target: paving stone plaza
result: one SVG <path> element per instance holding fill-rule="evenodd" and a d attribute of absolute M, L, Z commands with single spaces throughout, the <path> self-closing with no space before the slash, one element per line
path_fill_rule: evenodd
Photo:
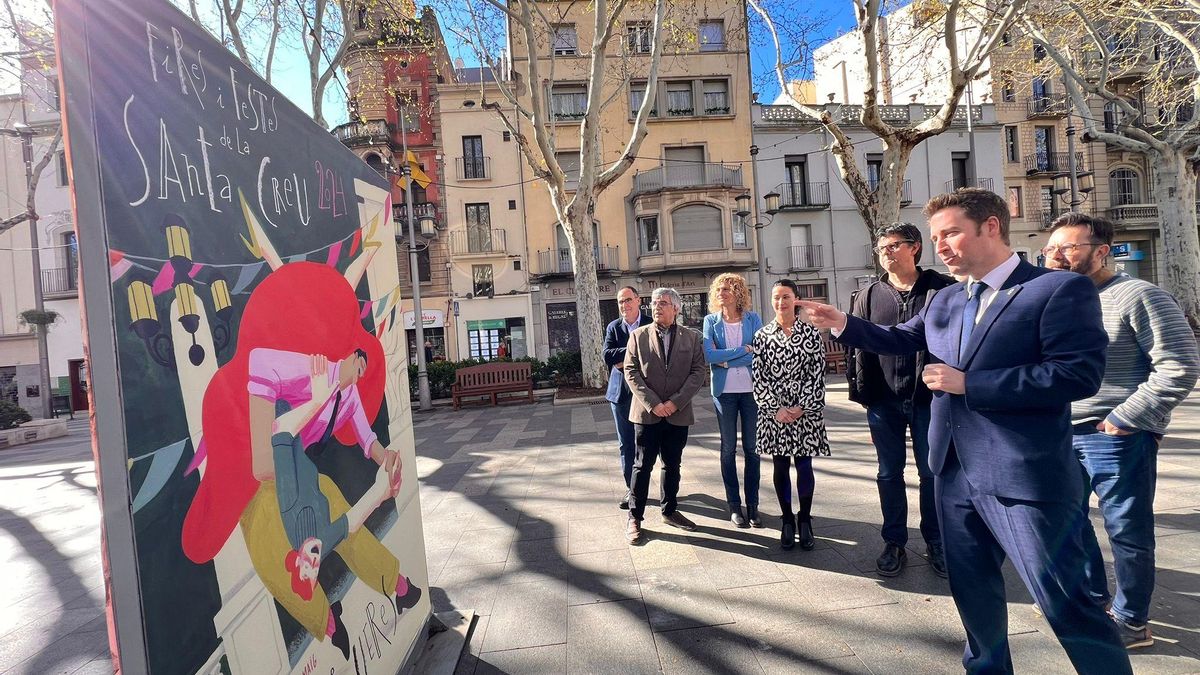
<path fill-rule="evenodd" d="M 686 533 L 662 525 L 653 505 L 647 510 L 648 543 L 632 548 L 625 543 L 613 422 L 607 405 L 516 405 L 453 410 L 442 406 L 416 417 L 418 467 L 434 610 L 471 609 L 479 615 L 458 673 L 958 673 L 963 634 L 945 583 L 926 568 L 915 518 L 911 518 L 908 569 L 894 580 L 876 577 L 873 563 L 881 548 L 874 457 L 861 408 L 846 401 L 844 383 L 830 386 L 827 420 L 834 456 L 816 461 L 817 487 L 814 512 L 817 546 L 812 552 L 779 550 L 775 497 L 768 477 L 761 483 L 766 529 L 737 530 L 726 519 L 717 455 L 718 436 L 710 399 L 697 397 L 697 420 L 684 456 L 680 509 L 697 522 L 698 531 Z M 0 452 L 0 620 L 0 674 L 110 673 L 99 554 L 99 516 L 86 422 L 75 421 L 69 436 Z M 1157 643 L 1132 655 L 1138 673 L 1200 673 L 1200 395 L 1181 405 L 1160 454 L 1157 498 L 1158 582 L 1151 624 Z M 1015 666 L 1019 673 L 1068 673 L 1071 667 L 1010 569 L 1010 630 Z"/>

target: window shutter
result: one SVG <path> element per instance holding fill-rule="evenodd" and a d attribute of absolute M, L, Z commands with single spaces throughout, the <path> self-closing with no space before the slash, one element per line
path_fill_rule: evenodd
<path fill-rule="evenodd" d="M 722 217 L 721 211 L 714 207 L 703 205 L 692 205 L 679 208 L 672 213 L 673 249 L 679 251 L 717 249 L 724 248 Z"/>

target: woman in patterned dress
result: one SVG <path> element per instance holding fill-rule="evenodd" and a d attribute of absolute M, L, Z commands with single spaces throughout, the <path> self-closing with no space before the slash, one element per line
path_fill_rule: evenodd
<path fill-rule="evenodd" d="M 756 443 L 758 453 L 773 456 L 773 480 L 782 513 L 781 547 L 787 551 L 793 547 L 798 533 L 801 549 L 810 550 L 815 545 L 811 524 L 811 508 L 815 484 L 812 463 L 812 456 L 830 454 L 823 417 L 825 402 L 825 360 L 821 337 L 817 329 L 806 323 L 797 321 L 795 306 L 799 290 L 792 280 L 782 279 L 773 284 L 771 300 L 776 318 L 757 332 L 754 339 L 752 368 L 754 397 L 759 409 L 757 424 Z M 797 471 L 796 492 L 799 514 L 794 514 L 789 470 L 794 462 Z"/>

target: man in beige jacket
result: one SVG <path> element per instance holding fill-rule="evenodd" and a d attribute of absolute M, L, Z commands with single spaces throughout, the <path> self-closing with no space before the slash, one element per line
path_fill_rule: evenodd
<path fill-rule="evenodd" d="M 652 324 L 637 328 L 630 335 L 624 365 L 625 377 L 633 396 L 629 420 L 635 424 L 636 455 L 631 479 L 632 495 L 626 533 L 629 544 L 640 544 L 645 540 L 641 526 L 650 482 L 650 475 L 657 460 L 661 458 L 663 467 L 660 479 L 662 494 L 660 502 L 664 523 L 688 531 L 695 530 L 695 524 L 676 510 L 682 455 L 688 436 L 688 427 L 694 423 L 692 398 L 704 384 L 707 370 L 700 333 L 674 323 L 682 307 L 682 299 L 675 289 L 659 288 L 652 293 Z"/>

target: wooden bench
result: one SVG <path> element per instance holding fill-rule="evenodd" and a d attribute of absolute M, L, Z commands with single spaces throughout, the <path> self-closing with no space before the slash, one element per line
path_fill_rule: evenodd
<path fill-rule="evenodd" d="M 826 340 L 824 344 L 826 367 L 826 372 L 837 374 L 846 372 L 847 364 L 846 362 L 847 356 L 846 346 L 841 343 L 830 340 Z"/>
<path fill-rule="evenodd" d="M 533 384 L 531 376 L 531 366 L 529 362 L 505 363 L 491 363 L 458 369 L 455 374 L 455 382 L 452 386 L 452 401 L 454 409 L 460 409 L 462 398 L 475 397 L 490 397 L 492 406 L 498 404 L 497 395 L 507 393 L 524 393 L 529 403 L 533 402 Z"/>

